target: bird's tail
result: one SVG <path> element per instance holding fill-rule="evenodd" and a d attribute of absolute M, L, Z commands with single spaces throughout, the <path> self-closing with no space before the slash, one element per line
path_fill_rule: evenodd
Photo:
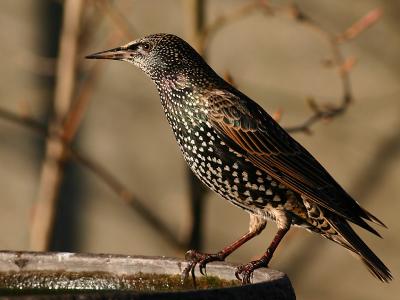
<path fill-rule="evenodd" d="M 330 225 L 335 228 L 339 235 L 331 239 L 338 243 L 350 250 L 359 256 L 370 272 L 377 278 L 383 282 L 388 282 L 392 280 L 392 275 L 389 269 L 385 265 L 372 251 L 361 239 L 351 227 L 346 220 L 337 219 L 335 220 L 329 220 Z"/>

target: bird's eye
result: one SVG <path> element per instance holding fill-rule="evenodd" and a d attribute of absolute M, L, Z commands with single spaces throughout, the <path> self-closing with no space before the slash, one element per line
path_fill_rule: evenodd
<path fill-rule="evenodd" d="M 142 43 L 141 45 L 142 49 L 146 50 L 146 51 L 150 50 L 151 47 L 150 44 L 146 43 Z"/>
<path fill-rule="evenodd" d="M 136 53 L 140 53 L 138 54 L 145 52 L 149 52 L 151 49 L 151 44 L 146 42 L 138 42 L 140 43 L 135 43 L 128 46 L 127 49 L 135 52 Z"/>

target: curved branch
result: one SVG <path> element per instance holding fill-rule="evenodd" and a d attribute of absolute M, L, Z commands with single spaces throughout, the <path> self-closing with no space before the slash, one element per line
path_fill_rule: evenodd
<path fill-rule="evenodd" d="M 336 68 L 341 81 L 342 91 L 342 95 L 340 103 L 336 105 L 332 104 L 321 107 L 313 100 L 308 101 L 313 112 L 306 120 L 297 125 L 292 126 L 285 128 L 288 132 L 293 133 L 300 132 L 307 133 L 311 132 L 310 128 L 316 123 L 322 120 L 334 118 L 346 112 L 353 99 L 350 76 L 349 74 L 355 61 L 354 59 L 345 59 L 340 47 L 341 44 L 355 38 L 362 32 L 377 22 L 382 15 L 382 11 L 379 9 L 372 10 L 359 20 L 355 22 L 346 30 L 342 33 L 337 35 L 326 30 L 303 11 L 294 3 L 287 6 L 273 6 L 267 1 L 258 0 L 250 2 L 238 7 L 227 14 L 219 16 L 216 20 L 205 28 L 202 34 L 201 44 L 205 51 L 212 37 L 225 26 L 260 9 L 268 15 L 274 15 L 278 13 L 288 13 L 296 21 L 300 24 L 305 25 L 311 29 L 318 32 L 327 42 L 331 50 L 332 60 L 329 64 Z"/>

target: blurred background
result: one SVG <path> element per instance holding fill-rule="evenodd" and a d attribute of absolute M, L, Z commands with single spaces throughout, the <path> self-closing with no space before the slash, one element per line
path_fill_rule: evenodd
<path fill-rule="evenodd" d="M 143 73 L 126 63 L 106 61 L 85 61 L 84 55 L 121 45 L 131 40 L 151 33 L 164 32 L 173 33 L 186 39 L 204 55 L 212 67 L 277 118 L 284 127 L 299 126 L 319 109 L 333 115 L 292 133 L 364 207 L 383 220 L 389 229 L 382 229 L 383 240 L 359 231 L 364 239 L 392 271 L 395 278 L 392 284 L 383 284 L 370 276 L 362 264 L 341 247 L 299 229 L 292 229 L 278 249 L 270 267 L 286 272 L 292 281 L 299 299 L 394 299 L 399 293 L 400 242 L 398 221 L 400 182 L 400 2 L 371 0 L 342 1 L 300 0 L 294 5 L 289 1 L 185 0 L 85 0 L 3 0 L 0 4 L 0 157 L 0 248 L 12 250 L 43 250 L 150 255 L 183 256 L 186 250 L 193 247 L 214 253 L 247 231 L 248 215 L 212 193 L 206 193 L 187 170 L 162 110 L 155 87 Z M 270 223 L 262 234 L 238 250 L 227 260 L 242 263 L 258 257 L 263 253 L 276 231 L 275 223 Z M 346 96 L 351 96 L 351 104 L 347 105 Z"/>

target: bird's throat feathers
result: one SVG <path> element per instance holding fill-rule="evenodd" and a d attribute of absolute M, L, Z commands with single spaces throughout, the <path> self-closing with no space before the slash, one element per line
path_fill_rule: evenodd
<path fill-rule="evenodd" d="M 180 109 L 184 107 L 192 107 L 197 105 L 199 100 L 197 90 L 195 86 L 191 82 L 188 76 L 184 74 L 175 74 L 177 75 L 163 77 L 157 84 L 158 89 L 163 106 L 172 109 Z"/>
<path fill-rule="evenodd" d="M 165 89 L 165 92 L 170 93 L 174 91 L 181 91 L 185 89 L 191 89 L 192 87 L 189 78 L 186 74 L 177 74 L 179 75 L 165 77 L 160 80 L 160 84 L 162 87 L 162 89 Z"/>

